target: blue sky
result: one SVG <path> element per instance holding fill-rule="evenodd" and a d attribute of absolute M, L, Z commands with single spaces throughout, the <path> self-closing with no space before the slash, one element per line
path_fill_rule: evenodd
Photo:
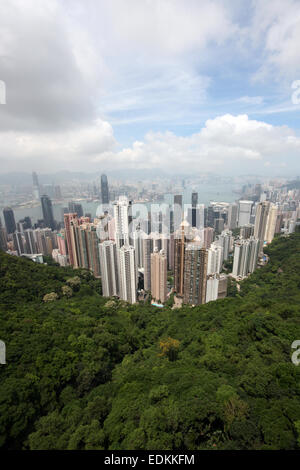
<path fill-rule="evenodd" d="M 292 84 L 300 79 L 300 0 L 188 0 L 88 0 L 84 2 L 77 0 L 26 0 L 4 0 L 0 22 L 0 77 L 7 85 L 7 104 L 0 106 L 0 148 L 1 172 L 27 168 L 43 171 L 72 168 L 78 170 L 107 170 L 116 168 L 160 168 L 165 170 L 197 172 L 253 173 L 275 175 L 293 175 L 299 171 L 300 137 L 300 93 L 292 103 Z"/>

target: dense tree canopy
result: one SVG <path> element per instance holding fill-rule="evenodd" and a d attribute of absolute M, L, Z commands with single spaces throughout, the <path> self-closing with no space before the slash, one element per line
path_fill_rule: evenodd
<path fill-rule="evenodd" d="M 7 449 L 284 449 L 297 449 L 300 445 L 300 368 L 291 362 L 291 343 L 300 337 L 300 233 L 286 237 L 277 237 L 267 249 L 270 260 L 266 266 L 257 270 L 246 280 L 242 282 L 240 292 L 232 287 L 230 297 L 197 307 L 186 306 L 173 310 L 168 306 L 162 309 L 147 305 L 132 305 L 102 297 L 100 283 L 87 270 L 38 265 L 29 260 L 10 256 L 0 252 L 0 339 L 6 342 L 7 365 L 0 365 L 0 447 Z M 44 296 L 56 293 L 50 301 L 43 301 Z"/>

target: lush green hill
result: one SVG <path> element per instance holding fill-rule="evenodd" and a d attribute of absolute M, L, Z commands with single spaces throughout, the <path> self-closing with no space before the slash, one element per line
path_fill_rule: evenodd
<path fill-rule="evenodd" d="M 300 336 L 300 234 L 295 234 L 287 238 L 277 238 L 268 249 L 270 263 L 257 271 L 244 283 L 238 296 L 192 308 L 187 306 L 179 310 L 164 309 L 109 301 L 101 296 L 99 283 L 86 271 L 36 265 L 30 261 L 13 257 L 0 253 L 0 338 L 7 344 L 7 365 L 0 365 L 0 446 L 8 448 L 56 449 L 297 449 L 297 428 L 300 422 L 300 369 L 291 362 L 291 343 Z M 59 298 L 51 302 L 43 302 L 44 295 L 55 291 Z"/>

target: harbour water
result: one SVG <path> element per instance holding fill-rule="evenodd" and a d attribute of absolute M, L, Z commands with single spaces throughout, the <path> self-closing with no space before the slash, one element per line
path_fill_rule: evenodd
<path fill-rule="evenodd" d="M 234 202 L 238 197 L 235 191 L 239 187 L 234 187 L 230 184 L 224 184 L 218 185 L 220 186 L 205 184 L 191 188 L 186 188 L 183 193 L 178 192 L 177 194 L 183 194 L 183 204 L 191 204 L 191 196 L 192 192 L 198 192 L 198 203 L 208 205 L 211 201 Z M 42 219 L 42 210 L 40 205 L 33 207 L 13 207 L 16 223 L 28 215 L 31 219 L 34 224 L 40 219 Z M 101 201 L 90 201 L 82 199 L 77 201 L 83 206 L 83 213 L 90 213 L 92 217 L 96 217 L 96 211 Z M 63 208 L 68 206 L 69 201 L 65 201 L 59 204 L 53 203 L 54 219 L 60 222 L 63 221 Z M 164 203 L 173 203 L 173 194 L 165 194 Z M 2 211 L 4 207 L 0 207 L 2 219 L 3 221 Z M 147 203 L 148 209 L 150 208 L 151 203 Z"/>

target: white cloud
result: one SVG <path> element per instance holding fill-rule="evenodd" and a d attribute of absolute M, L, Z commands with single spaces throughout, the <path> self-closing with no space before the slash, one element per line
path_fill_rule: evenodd
<path fill-rule="evenodd" d="M 294 0 L 254 1 L 245 13 L 244 2 L 219 0 L 121 0 L 64 0 L 3 0 L 1 5 L 0 28 L 0 78 L 7 84 L 7 104 L 0 107 L 0 172 L 18 169 L 50 170 L 67 168 L 87 170 L 100 167 L 110 169 L 131 167 L 146 168 L 154 167 L 175 171 L 242 171 L 263 167 L 269 161 L 272 168 L 291 163 L 293 169 L 298 166 L 299 139 L 291 129 L 249 119 L 246 115 L 233 116 L 239 112 L 286 113 L 287 105 L 279 105 L 263 93 L 266 89 L 247 87 L 247 81 L 255 66 L 259 68 L 256 76 L 268 80 L 285 77 L 300 78 L 300 2 Z M 208 120 L 199 132 L 182 138 L 171 132 L 146 132 L 152 128 L 175 128 L 191 125 L 193 132 L 208 116 L 220 116 Z M 117 143 L 113 131 L 114 124 L 126 142 L 136 141 L 125 149 Z M 273 108 L 261 109 L 266 102 Z"/>
<path fill-rule="evenodd" d="M 264 0 L 254 0 L 254 13 L 248 33 L 256 45 L 263 48 L 264 55 L 264 59 L 263 63 L 255 75 L 255 79 L 262 80 L 270 79 L 273 80 L 282 80 L 284 77 L 290 80 L 300 77 L 300 2 L 297 0 L 272 0 L 272 2 L 268 2 Z"/>
<path fill-rule="evenodd" d="M 89 171 L 89 165 L 92 159 L 95 154 L 100 155 L 112 150 L 116 144 L 111 125 L 104 121 L 98 119 L 91 125 L 70 131 L 57 132 L 53 134 L 48 132 L 38 134 L 27 132 L 3 132 L 1 136 L 0 147 L 0 167 L 6 171 L 14 171 L 21 168 L 36 168 L 37 170 L 54 171 L 64 169 Z"/>
<path fill-rule="evenodd" d="M 250 170 L 259 173 L 269 160 L 275 169 L 280 167 L 283 159 L 290 163 L 297 160 L 300 149 L 300 138 L 296 136 L 292 130 L 284 126 L 273 126 L 262 121 L 250 120 L 247 115 L 241 115 L 235 116 L 228 114 L 206 121 L 205 125 L 198 133 L 185 137 L 177 136 L 171 132 L 159 133 L 147 133 L 143 142 L 138 140 L 130 147 L 114 153 L 94 157 L 93 161 L 105 164 L 105 159 L 110 155 L 110 169 L 116 164 L 129 168 L 159 168 L 172 172 L 179 172 L 190 173 L 208 171 L 240 173 Z"/>

